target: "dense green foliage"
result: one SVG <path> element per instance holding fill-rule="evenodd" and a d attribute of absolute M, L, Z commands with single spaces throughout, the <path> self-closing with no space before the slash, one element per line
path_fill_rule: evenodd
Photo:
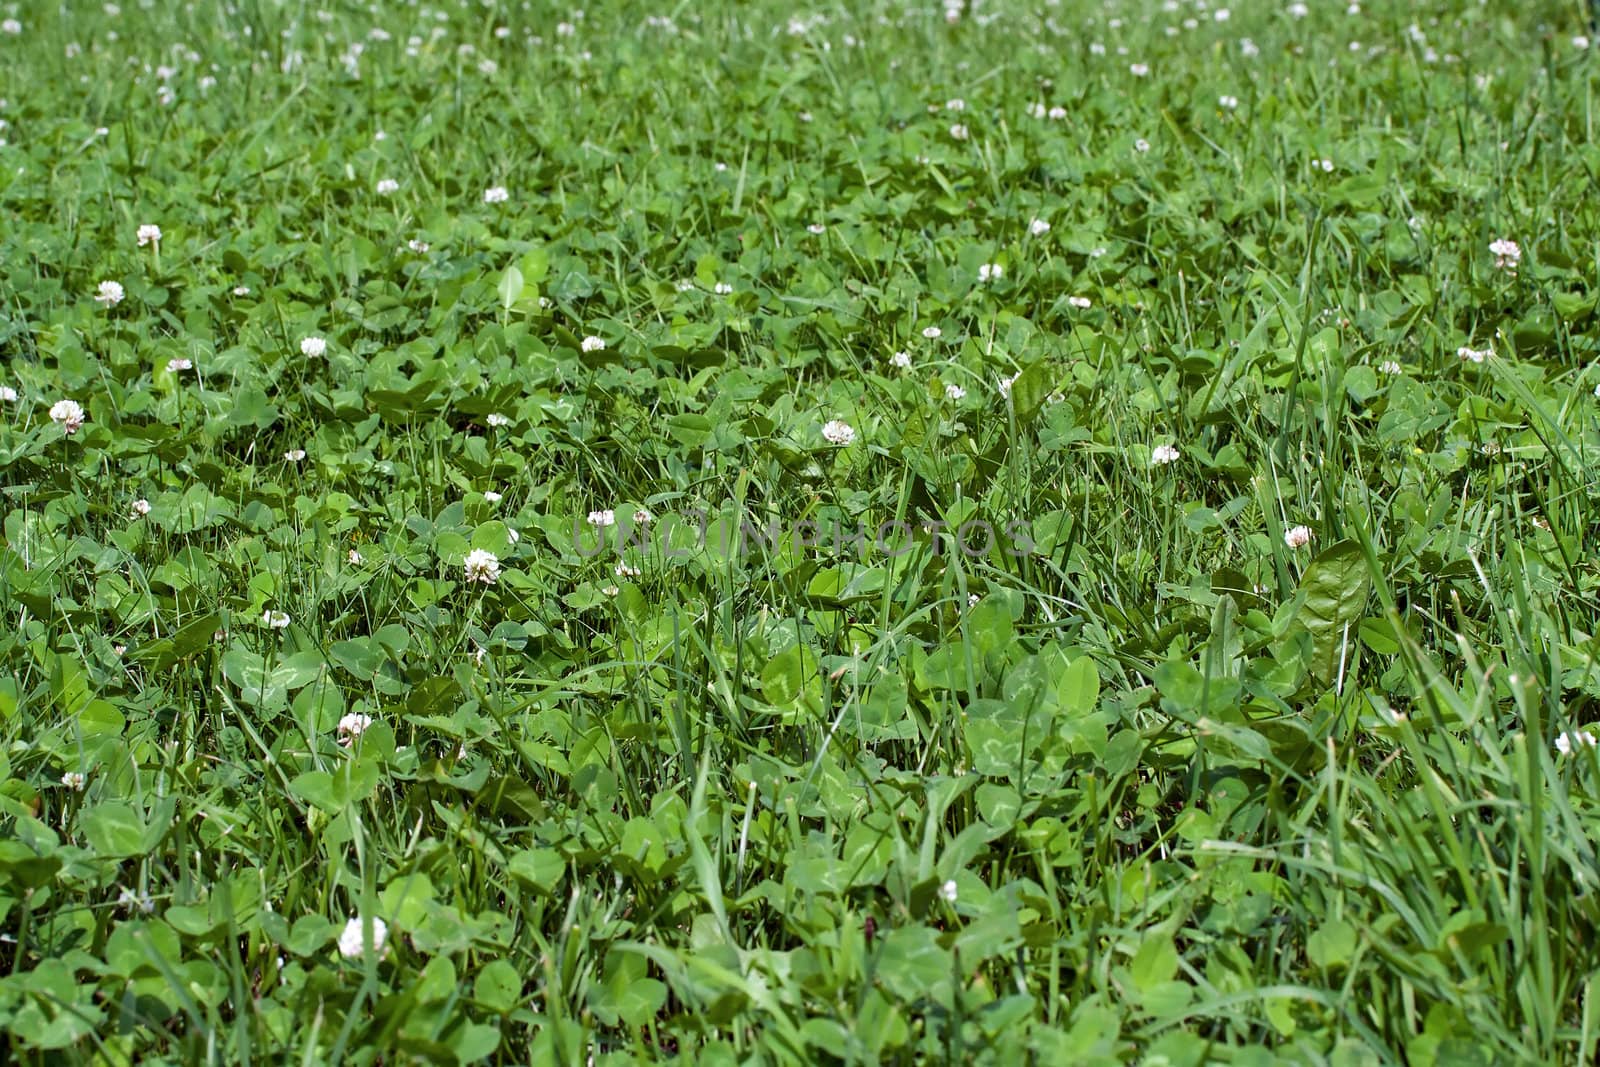
<path fill-rule="evenodd" d="M 1156 3 L 779 5 L 331 4 L 10 4 L 0 37 L 0 613 L 0 1019 L 23 1062 L 637 1062 L 1337 1063 L 1580 1062 L 1597 1051 L 1599 755 L 1582 723 L 1598 719 L 1600 70 L 1581 3 Z"/>

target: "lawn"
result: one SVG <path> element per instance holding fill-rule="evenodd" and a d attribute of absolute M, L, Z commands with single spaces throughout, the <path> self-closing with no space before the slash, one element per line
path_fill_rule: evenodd
<path fill-rule="evenodd" d="M 665 4 L 349 3 L 7 2 L 0 20 L 0 1042 L 15 1063 L 1336 1064 L 1583 1063 L 1600 1054 L 1600 316 L 1600 56 L 1583 2 L 1107 0 Z"/>

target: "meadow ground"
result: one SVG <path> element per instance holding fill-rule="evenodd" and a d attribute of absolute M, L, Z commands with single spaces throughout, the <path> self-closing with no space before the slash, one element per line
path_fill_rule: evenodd
<path fill-rule="evenodd" d="M 1598 52 L 1583 3 L 1208 2 L 751 4 L 147 2 L 0 5 L 0 1015 L 16 1062 L 618 1063 L 1539 1063 L 1588 1061 L 1600 1040 L 1597 860 L 1600 461 Z"/>

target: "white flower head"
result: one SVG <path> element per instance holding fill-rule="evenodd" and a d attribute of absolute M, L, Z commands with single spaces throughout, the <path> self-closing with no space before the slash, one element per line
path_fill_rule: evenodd
<path fill-rule="evenodd" d="M 390 178 L 385 178 L 379 180 L 376 184 L 376 192 L 381 195 L 389 195 L 398 191 L 400 187 L 398 181 Z"/>
<path fill-rule="evenodd" d="M 1064 106 L 1057 105 L 1050 108 L 1047 113 L 1047 117 L 1051 120 L 1056 121 L 1064 120 L 1067 116 L 1068 112 Z"/>
<path fill-rule="evenodd" d="M 306 450 L 302 449 L 290 449 L 285 452 L 283 457 L 287 462 L 296 463 L 303 461 L 307 456 Z"/>
<path fill-rule="evenodd" d="M 905 351 L 897 351 L 891 357 L 889 361 L 892 367 L 903 370 L 911 369 L 912 363 L 909 353 Z"/>
<path fill-rule="evenodd" d="M 1068 303 L 1071 307 L 1082 310 L 1089 309 L 1092 305 L 1092 300 L 1089 298 L 1075 295 L 1068 298 Z"/>
<path fill-rule="evenodd" d="M 826 225 L 819 223 L 814 223 L 807 226 L 807 231 L 813 235 L 820 235 L 826 232 Z"/>
<path fill-rule="evenodd" d="M 936 326 L 930 326 L 923 329 L 922 336 L 927 339 L 932 340 L 938 339 L 942 336 L 942 332 L 940 328 Z"/>
<path fill-rule="evenodd" d="M 1484 363 L 1492 354 L 1492 349 L 1474 349 L 1469 346 L 1460 346 L 1457 351 L 1458 358 L 1465 362 L 1480 364 Z"/>
<path fill-rule="evenodd" d="M 232 296 L 241 297 L 249 295 L 251 291 L 249 287 L 244 285 L 237 285 L 232 290 Z"/>
<path fill-rule="evenodd" d="M 647 525 L 655 520 L 653 515 L 647 508 L 641 507 L 634 511 L 632 516 L 633 522 L 637 525 Z"/>
<path fill-rule="evenodd" d="M 838 419 L 828 421 L 822 428 L 822 437 L 831 444 L 842 447 L 851 444 L 855 438 L 856 432 L 848 423 Z"/>
<path fill-rule="evenodd" d="M 506 202 L 509 198 L 508 190 L 502 186 L 495 186 L 486 189 L 483 194 L 483 202 L 487 204 L 496 204 Z"/>
<path fill-rule="evenodd" d="M 122 285 L 116 281 L 108 280 L 99 283 L 94 299 L 103 306 L 112 307 L 124 300 L 125 291 Z"/>
<path fill-rule="evenodd" d="M 1134 143 L 1135 151 L 1139 153 L 1147 153 L 1150 149 L 1151 145 L 1147 140 L 1141 137 L 1136 139 Z"/>
<path fill-rule="evenodd" d="M 966 141 L 969 137 L 969 132 L 968 127 L 964 124 L 957 123 L 950 126 L 948 132 L 952 139 L 959 141 Z"/>
<path fill-rule="evenodd" d="M 999 379 L 998 384 L 998 389 L 1003 398 L 1010 398 L 1013 386 L 1022 373 L 1019 372 L 1010 376 Z"/>
<path fill-rule="evenodd" d="M 8 386 L 0 386 L 0 402 L 13 403 L 18 400 L 18 394 L 14 387 Z"/>
<path fill-rule="evenodd" d="M 177 373 L 190 370 L 194 367 L 191 359 L 181 357 L 169 359 L 166 365 L 166 370 L 170 373 Z"/>
<path fill-rule="evenodd" d="M 1237 108 L 1239 104 L 1238 97 L 1225 94 L 1219 97 L 1219 106 L 1226 110 L 1232 110 Z"/>
<path fill-rule="evenodd" d="M 475 549 L 467 555 L 464 561 L 464 580 L 469 583 L 495 584 L 500 574 L 500 566 L 498 557 L 484 549 Z"/>
<path fill-rule="evenodd" d="M 1595 747 L 1598 740 L 1594 734 L 1586 730 L 1576 730 L 1559 734 L 1555 741 L 1555 749 L 1562 755 L 1568 755 L 1576 748 Z"/>
<path fill-rule="evenodd" d="M 1004 270 L 1001 264 L 987 263 L 979 266 L 978 271 L 979 283 L 988 283 L 998 280 L 1003 276 Z"/>
<path fill-rule="evenodd" d="M 319 336 L 308 336 L 301 340 L 299 347 L 302 354 L 310 358 L 320 358 L 326 353 L 327 345 L 326 340 Z"/>
<path fill-rule="evenodd" d="M 599 528 L 609 527 L 615 524 L 615 509 L 592 510 L 587 517 L 587 522 L 592 526 Z"/>
<path fill-rule="evenodd" d="M 371 716 L 363 713 L 350 713 L 345 715 L 338 721 L 336 729 L 339 742 L 342 746 L 348 747 L 372 724 L 373 720 Z"/>
<path fill-rule="evenodd" d="M 347 558 L 347 563 L 353 566 L 358 566 L 362 564 L 364 560 L 360 552 L 353 548 L 348 551 Z"/>
<path fill-rule="evenodd" d="M 431 247 L 428 242 L 418 239 L 411 239 L 408 243 L 407 247 L 410 252 L 417 255 L 423 255 L 429 252 Z"/>
<path fill-rule="evenodd" d="M 499 503 L 503 498 L 501 493 L 491 490 L 487 490 L 482 493 L 485 501 L 491 503 Z"/>
<path fill-rule="evenodd" d="M 130 507 L 131 514 L 135 518 L 141 518 L 150 514 L 151 510 L 151 505 L 147 499 L 140 498 L 133 501 Z"/>
<path fill-rule="evenodd" d="M 494 428 L 501 428 L 509 425 L 511 421 L 509 417 L 501 413 L 491 413 L 486 417 L 485 421 L 488 426 Z"/>
<path fill-rule="evenodd" d="M 1040 218 L 1034 218 L 1030 221 L 1028 229 L 1030 234 L 1035 237 L 1044 235 L 1050 231 L 1051 227 L 1049 222 Z"/>
<path fill-rule="evenodd" d="M 162 238 L 162 232 L 159 226 L 152 224 L 143 224 L 138 227 L 136 234 L 138 247 L 143 247 L 153 244 L 159 244 Z"/>
<path fill-rule="evenodd" d="M 382 960 L 387 952 L 388 927 L 384 920 L 374 917 L 369 920 L 371 925 L 371 941 L 367 938 L 366 923 L 363 919 L 352 917 L 348 922 L 339 936 L 337 944 L 340 955 L 346 959 L 358 959 L 370 954 Z"/>
<path fill-rule="evenodd" d="M 1297 525 L 1286 531 L 1284 535 L 1285 544 L 1292 549 L 1298 549 L 1308 544 L 1312 538 L 1312 532 L 1310 528 L 1304 525 Z"/>
<path fill-rule="evenodd" d="M 590 335 L 583 338 L 581 342 L 581 348 L 583 352 L 590 352 L 602 350 L 606 349 L 606 343 L 601 337 Z"/>
<path fill-rule="evenodd" d="M 272 629 L 286 629 L 290 624 L 290 617 L 286 612 L 269 609 L 265 609 L 262 616 L 262 623 Z"/>
<path fill-rule="evenodd" d="M 61 776 L 60 781 L 62 785 L 76 792 L 82 792 L 86 784 L 86 775 L 79 772 L 66 772 Z"/>
<path fill-rule="evenodd" d="M 61 400 L 52 405 L 48 413 L 51 420 L 62 428 L 67 435 L 75 434 L 84 422 L 86 417 L 83 408 L 77 402 L 70 400 Z"/>
<path fill-rule="evenodd" d="M 730 295 L 733 291 L 733 286 L 728 283 L 718 282 L 713 287 L 713 293 L 717 295 Z"/>
<path fill-rule="evenodd" d="M 1148 65 L 1144 63 L 1137 62 L 1131 64 L 1129 68 L 1131 74 L 1137 77 L 1145 77 L 1149 75 L 1150 69 Z"/>
<path fill-rule="evenodd" d="M 1378 368 L 1381 373 L 1388 375 L 1394 375 L 1402 373 L 1403 369 L 1402 365 L 1398 362 L 1392 359 L 1383 361 Z"/>
<path fill-rule="evenodd" d="M 952 879 L 944 882 L 940 889 L 940 894 L 943 899 L 950 903 L 956 902 L 958 895 L 958 890 L 957 883 Z"/>
<path fill-rule="evenodd" d="M 1516 242 L 1505 238 L 1494 240 L 1488 247 L 1491 253 L 1496 256 L 1495 268 L 1515 273 L 1523 253 Z"/>
<path fill-rule="evenodd" d="M 1151 466 L 1160 466 L 1169 464 L 1176 461 L 1180 454 L 1178 449 L 1172 444 L 1163 444 L 1152 450 L 1150 460 Z"/>
<path fill-rule="evenodd" d="M 957 384 L 947 384 L 944 391 L 947 398 L 952 401 L 959 401 L 965 398 L 966 394 L 966 390 Z"/>

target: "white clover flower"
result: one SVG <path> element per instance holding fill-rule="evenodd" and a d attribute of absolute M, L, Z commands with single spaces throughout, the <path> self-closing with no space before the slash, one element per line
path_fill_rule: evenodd
<path fill-rule="evenodd" d="M 1180 451 L 1172 444 L 1163 444 L 1153 449 L 1150 458 L 1150 466 L 1160 466 L 1169 464 L 1179 459 Z"/>
<path fill-rule="evenodd" d="M 138 247 L 144 247 L 151 244 L 158 244 L 162 238 L 162 232 L 159 226 L 152 224 L 143 224 L 138 227 L 136 234 Z"/>
<path fill-rule="evenodd" d="M 1151 70 L 1147 64 L 1137 62 L 1130 65 L 1129 69 L 1131 74 L 1137 77 L 1147 77 Z"/>
<path fill-rule="evenodd" d="M 928 326 L 922 332 L 922 336 L 927 339 L 934 340 L 942 337 L 942 332 L 938 326 Z"/>
<path fill-rule="evenodd" d="M 371 942 L 367 940 L 364 921 L 359 918 L 351 917 L 339 936 L 337 943 L 339 954 L 346 959 L 358 959 L 370 954 L 382 959 L 387 953 L 388 928 L 384 920 L 374 917 L 370 919 L 371 927 Z"/>
<path fill-rule="evenodd" d="M 170 373 L 177 373 L 190 370 L 193 368 L 192 360 L 182 357 L 178 357 L 169 360 L 166 365 L 166 370 Z"/>
<path fill-rule="evenodd" d="M 604 340 L 597 336 L 591 335 L 583 338 L 580 345 L 582 352 L 591 352 L 606 349 L 606 344 Z"/>
<path fill-rule="evenodd" d="M 1049 222 L 1039 218 L 1033 218 L 1030 222 L 1028 228 L 1030 235 L 1037 237 L 1045 234 L 1049 232 L 1051 227 Z"/>
<path fill-rule="evenodd" d="M 1219 106 L 1224 109 L 1231 110 L 1235 109 L 1240 105 L 1237 97 L 1225 94 L 1219 97 Z"/>
<path fill-rule="evenodd" d="M 1516 242 L 1508 239 L 1501 238 L 1496 240 L 1489 245 L 1489 251 L 1496 256 L 1496 268 L 1515 273 L 1523 253 Z"/>
<path fill-rule="evenodd" d="M 502 186 L 495 186 L 486 189 L 483 194 L 483 202 L 487 204 L 505 203 L 509 198 L 508 190 Z"/>
<path fill-rule="evenodd" d="M 1285 532 L 1284 537 L 1285 544 L 1292 549 L 1298 549 L 1308 544 L 1312 538 L 1312 532 L 1309 527 L 1302 525 L 1297 525 Z"/>
<path fill-rule="evenodd" d="M 1145 139 L 1141 137 L 1136 139 L 1134 143 L 1135 151 L 1139 153 L 1147 153 L 1150 149 L 1150 143 Z"/>
<path fill-rule="evenodd" d="M 675 288 L 677 292 L 687 292 L 696 289 L 696 283 L 691 279 L 682 279 L 675 283 Z"/>
<path fill-rule="evenodd" d="M 326 353 L 327 344 L 324 338 L 317 336 L 309 336 L 301 340 L 299 348 L 302 354 L 307 357 L 314 358 L 322 357 Z"/>
<path fill-rule="evenodd" d="M 632 519 L 636 525 L 646 525 L 654 521 L 654 515 L 646 508 L 640 507 L 633 512 Z"/>
<path fill-rule="evenodd" d="M 130 506 L 131 514 L 133 518 L 141 518 L 150 514 L 151 510 L 151 505 L 147 499 L 140 498 L 133 501 Z"/>
<path fill-rule="evenodd" d="M 1286 10 L 1290 16 L 1298 19 L 1307 17 L 1309 10 L 1308 4 L 1298 2 L 1291 3 Z"/>
<path fill-rule="evenodd" d="M 1335 165 L 1330 159 L 1324 158 L 1321 158 L 1312 160 L 1312 165 L 1314 169 L 1320 169 L 1326 173 L 1330 173 L 1335 169 Z"/>
<path fill-rule="evenodd" d="M 1057 105 L 1050 108 L 1047 114 L 1049 119 L 1057 121 L 1064 120 L 1068 113 L 1065 107 Z"/>
<path fill-rule="evenodd" d="M 1077 309 L 1089 309 L 1092 305 L 1092 300 L 1086 297 L 1074 295 L 1068 298 L 1068 305 Z"/>
<path fill-rule="evenodd" d="M 0 386 L 0 402 L 12 403 L 17 401 L 18 397 L 17 391 L 12 386 Z"/>
<path fill-rule="evenodd" d="M 1250 38 L 1240 38 L 1239 45 L 1241 54 L 1247 58 L 1254 58 L 1260 56 L 1260 47 Z"/>
<path fill-rule="evenodd" d="M 431 247 L 428 242 L 423 241 L 419 239 L 411 239 L 408 243 L 407 247 L 413 254 L 422 255 L 428 253 Z"/>
<path fill-rule="evenodd" d="M 1399 362 L 1392 360 L 1385 360 L 1379 366 L 1379 372 L 1388 375 L 1402 374 L 1403 368 Z"/>
<path fill-rule="evenodd" d="M 1214 21 L 1219 22 L 1223 22 L 1228 21 L 1231 16 L 1231 11 L 1227 8 L 1219 8 L 1213 14 Z"/>
<path fill-rule="evenodd" d="M 1492 349 L 1477 350 L 1467 346 L 1460 346 L 1457 351 L 1458 358 L 1465 362 L 1480 364 L 1484 363 L 1492 354 Z"/>
<path fill-rule="evenodd" d="M 272 629 L 286 629 L 290 624 L 290 616 L 285 612 L 265 609 L 261 618 L 263 624 Z"/>
<path fill-rule="evenodd" d="M 617 564 L 614 569 L 614 573 L 617 577 L 630 578 L 635 578 L 640 576 L 642 572 L 639 568 L 630 566 L 626 562 Z"/>
<path fill-rule="evenodd" d="M 362 564 L 364 560 L 360 552 L 352 547 L 347 554 L 347 563 L 353 566 L 358 566 Z"/>
<path fill-rule="evenodd" d="M 998 389 L 1003 398 L 1010 398 L 1013 385 L 1020 376 L 1020 372 L 998 380 Z"/>
<path fill-rule="evenodd" d="M 946 110 L 957 111 L 964 111 L 966 108 L 965 100 L 957 97 L 947 101 L 944 106 Z"/>
<path fill-rule="evenodd" d="M 400 187 L 398 181 L 388 178 L 379 180 L 376 184 L 376 192 L 381 195 L 388 195 L 397 192 Z"/>
<path fill-rule="evenodd" d="M 464 561 L 464 580 L 469 583 L 495 584 L 499 576 L 500 566 L 497 556 L 483 549 L 475 549 L 467 555 Z"/>
<path fill-rule="evenodd" d="M 598 528 L 611 527 L 615 522 L 615 513 L 613 509 L 604 509 L 590 512 L 587 517 L 587 523 Z"/>
<path fill-rule="evenodd" d="M 123 888 L 119 893 L 117 901 L 117 907 L 129 912 L 137 911 L 144 914 L 150 914 L 154 912 L 156 903 L 148 894 L 135 892 L 127 888 Z"/>
<path fill-rule="evenodd" d="M 856 435 L 856 431 L 848 424 L 841 420 L 831 420 L 823 426 L 821 432 L 824 439 L 831 444 L 838 446 L 847 446 L 852 443 Z"/>
<path fill-rule="evenodd" d="M 941 897 L 946 901 L 950 903 L 956 902 L 958 895 L 958 889 L 957 884 L 953 879 L 945 881 L 941 887 L 940 892 Z"/>
<path fill-rule="evenodd" d="M 1576 748 L 1595 747 L 1598 740 L 1594 734 L 1585 729 L 1561 733 L 1555 740 L 1555 747 L 1558 753 L 1564 756 L 1570 754 Z"/>
<path fill-rule="evenodd" d="M 989 283 L 998 280 L 1003 276 L 1004 270 L 1001 264 L 987 263 L 979 266 L 978 271 L 978 279 L 981 284 Z"/>
<path fill-rule="evenodd" d="M 728 295 L 734 292 L 733 287 L 730 283 L 722 283 L 718 282 L 713 287 L 713 293 L 717 295 Z"/>
<path fill-rule="evenodd" d="M 889 361 L 892 367 L 903 370 L 910 369 L 912 362 L 909 353 L 905 351 L 897 351 L 891 357 Z"/>
<path fill-rule="evenodd" d="M 1597 400 L 1600 400 L 1600 384 L 1597 384 L 1594 391 L 1594 395 Z M 14 400 L 14 392 L 12 397 Z"/>
<path fill-rule="evenodd" d="M 338 722 L 336 728 L 339 744 L 348 748 L 374 721 L 370 715 L 359 713 L 350 713 L 343 716 Z"/>
<path fill-rule="evenodd" d="M 948 131 L 950 136 L 955 140 L 960 141 L 966 141 L 969 137 L 969 131 L 967 126 L 963 124 L 958 123 L 950 126 Z"/>
<path fill-rule="evenodd" d="M 233 288 L 232 295 L 237 297 L 241 297 L 249 295 L 251 291 L 248 286 L 238 285 Z"/>
<path fill-rule="evenodd" d="M 1571 43 L 1574 48 L 1578 50 L 1587 50 L 1590 46 L 1590 40 L 1587 36 L 1581 35 L 1576 35 L 1571 38 Z"/>
<path fill-rule="evenodd" d="M 285 452 L 283 456 L 286 462 L 295 463 L 303 461 L 306 457 L 307 453 L 304 449 L 292 449 Z"/>
<path fill-rule="evenodd" d="M 945 386 L 945 394 L 948 399 L 952 401 L 959 401 L 965 398 L 966 394 L 966 390 L 957 384 L 952 383 Z"/>
<path fill-rule="evenodd" d="M 21 22 L 13 18 L 9 18 L 0 23 L 0 30 L 9 35 L 17 35 L 21 33 L 23 28 Z"/>
<path fill-rule="evenodd" d="M 807 226 L 807 231 L 813 235 L 820 235 L 826 232 L 826 226 L 819 223 L 814 223 Z"/>
<path fill-rule="evenodd" d="M 125 291 L 122 285 L 115 281 L 108 280 L 99 283 L 94 299 L 106 307 L 114 306 L 124 299 Z"/>
<path fill-rule="evenodd" d="M 491 490 L 487 490 L 482 493 L 485 501 L 491 503 L 499 503 L 503 498 L 501 493 Z"/>
<path fill-rule="evenodd" d="M 75 434 L 85 421 L 86 417 L 83 408 L 77 402 L 70 400 L 61 400 L 52 405 L 48 413 L 51 420 L 62 428 L 67 435 Z"/>
<path fill-rule="evenodd" d="M 60 783 L 69 789 L 79 792 L 84 790 L 86 783 L 86 775 L 79 772 L 65 772 L 60 779 Z"/>

